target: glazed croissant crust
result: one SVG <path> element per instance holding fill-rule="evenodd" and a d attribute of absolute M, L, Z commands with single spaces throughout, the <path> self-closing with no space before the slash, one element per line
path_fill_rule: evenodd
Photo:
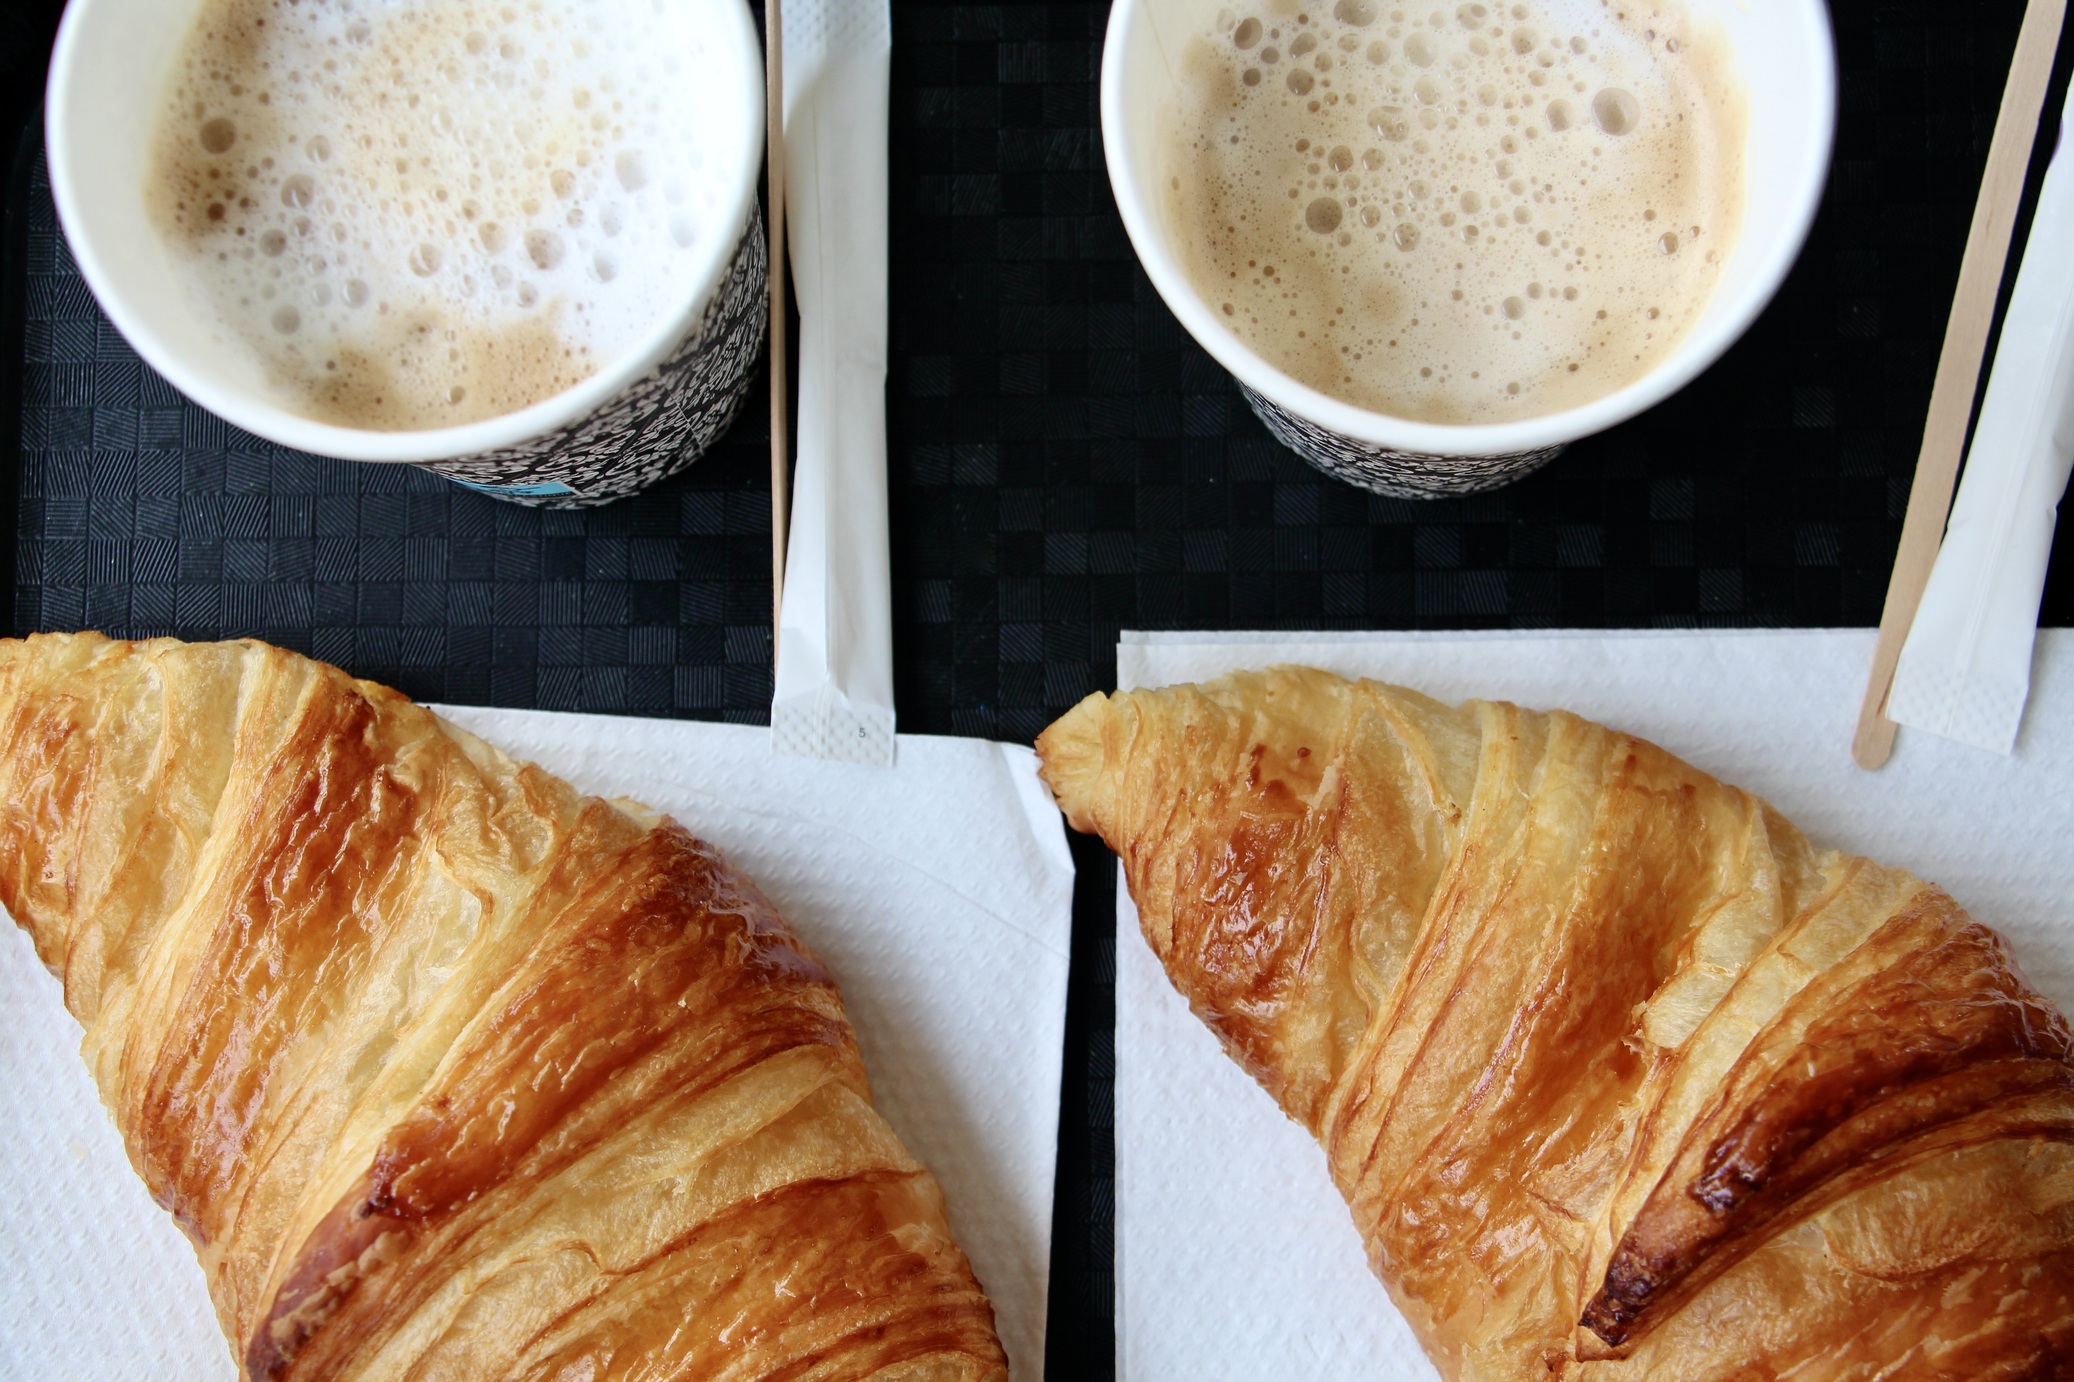
<path fill-rule="evenodd" d="M 1229 1050 L 1321 1144 L 1378 1273 L 1444 1376 L 1467 1381 L 2056 1378 L 2074 1376 L 2074 1072 L 2067 1023 L 2019 974 L 2002 939 L 1909 873 L 1815 846 L 1770 807 L 1644 742 L 1571 716 L 1476 701 L 1451 709 L 1413 692 L 1294 667 L 1196 685 L 1087 698 L 1038 741 L 1045 775 L 1074 826 L 1099 833 L 1121 856 L 1146 936 L 1178 989 Z"/>
<path fill-rule="evenodd" d="M 990 1307 L 949 1231 L 940 1190 L 878 1114 L 834 981 L 750 882 L 708 845 L 638 804 L 587 798 L 383 688 L 263 643 L 120 643 L 83 634 L 0 642 L 0 900 L 30 935 L 85 1030 L 83 1053 L 137 1170 L 194 1243 L 223 1329 L 247 1379 L 1005 1379 Z"/>

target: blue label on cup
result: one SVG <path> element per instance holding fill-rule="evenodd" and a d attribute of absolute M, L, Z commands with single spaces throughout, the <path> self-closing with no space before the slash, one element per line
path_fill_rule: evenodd
<path fill-rule="evenodd" d="M 576 492 L 561 482 L 542 482 L 501 485 L 471 482 L 448 476 L 453 483 L 487 494 L 502 496 L 545 497 L 571 495 Z"/>

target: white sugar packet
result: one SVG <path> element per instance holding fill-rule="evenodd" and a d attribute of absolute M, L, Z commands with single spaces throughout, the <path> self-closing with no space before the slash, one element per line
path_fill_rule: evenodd
<path fill-rule="evenodd" d="M 1062 823 L 1026 748 L 970 740 L 905 736 L 897 770 L 771 757 L 761 728 L 476 708 L 440 708 L 452 721 L 596 794 L 632 796 L 670 814 L 742 865 L 835 974 L 860 1041 L 878 1108 L 944 1188 L 953 1230 L 991 1300 L 1015 1377 L 1042 1377 L 1072 882 Z M 9 1186 L 0 1213 L 0 1379 L 209 1382 L 236 1376 L 189 1245 L 133 1172 L 78 1053 L 80 1031 L 20 930 L 0 912 L 0 1168 Z"/>
<path fill-rule="evenodd" d="M 1978 918 L 2007 934 L 2027 975 L 2064 1008 L 2074 1009 L 2074 854 L 2063 843 L 2074 830 L 2074 632 L 2042 633 L 2034 703 L 2015 757 L 2005 761 L 1929 735 L 1904 738 L 1881 774 L 1858 772 L 1846 753 L 1873 634 L 1869 631 L 1458 635 L 1126 634 L 1118 650 L 1118 682 L 1127 687 L 1201 680 L 1241 668 L 1298 662 L 1409 685 L 1450 702 L 1476 697 L 1569 709 L 1649 738 L 1713 774 L 1764 796 L 1817 840 L 1907 867 L 1945 886 Z M 1323 1382 L 1432 1382 L 1436 1374 L 1365 1262 L 1359 1237 L 1316 1145 L 1229 1056 L 1176 992 L 1141 934 L 1127 893 L 1118 886 L 1115 1092 L 1117 1376 L 1120 1382 L 1249 1382 L 1293 1376 Z"/>
<path fill-rule="evenodd" d="M 891 30 L 887 0 L 786 0 L 782 7 L 784 132 L 790 255 L 800 317 L 798 439 L 771 719 L 771 746 L 777 754 L 890 765 L 895 754 L 884 388 L 887 360 L 888 126 Z"/>
<path fill-rule="evenodd" d="M 1899 660 L 1886 709 L 1893 721 L 2006 754 L 2012 751 L 2029 691 L 2034 637 L 2061 496 L 2074 458 L 2074 252 L 2074 156 L 2067 148 L 2063 113 L 2060 143 L 2047 172 L 1952 512 L 1927 588 Z"/>

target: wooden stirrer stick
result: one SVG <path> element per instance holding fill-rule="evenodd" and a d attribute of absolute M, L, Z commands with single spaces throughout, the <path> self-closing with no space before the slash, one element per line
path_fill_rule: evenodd
<path fill-rule="evenodd" d="M 1854 761 L 1863 769 L 1876 769 L 1890 757 L 1897 727 L 1884 713 L 1899 656 L 1922 599 L 1940 545 L 1960 465 L 1963 446 L 2030 155 L 2066 9 L 2066 0 L 2029 0 L 2004 91 L 1937 369 L 1922 444 L 1852 748 Z"/>

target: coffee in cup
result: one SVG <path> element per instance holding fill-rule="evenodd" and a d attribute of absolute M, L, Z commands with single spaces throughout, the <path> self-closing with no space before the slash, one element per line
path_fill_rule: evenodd
<path fill-rule="evenodd" d="M 757 205 L 765 115 L 762 45 L 746 0 L 68 0 L 49 67 L 45 129 L 52 194 L 70 254 L 110 323 L 159 377 L 231 425 L 289 448 L 355 462 L 413 464 L 513 503 L 580 508 L 629 496 L 694 462 L 729 428 L 759 369 L 767 319 L 765 237 Z M 207 25 L 231 25 L 210 48 Z"/>
<path fill-rule="evenodd" d="M 1168 231 L 1181 267 L 1205 303 L 1260 357 L 1303 385 L 1364 410 L 1425 423 L 1478 425 L 1541 417 L 1609 395 L 1654 370 L 1707 307 L 1743 217 L 1745 111 L 1723 38 L 1674 4 L 1543 0 L 1472 0 L 1444 8 L 1395 0 L 1259 0 L 1226 10 L 1182 47 L 1162 140 Z"/>
<path fill-rule="evenodd" d="M 206 0 L 174 66 L 151 139 L 145 191 L 150 218 L 225 350 L 250 352 L 284 408 L 319 422 L 364 430 L 405 431 L 457 426 L 518 411 L 574 387 L 655 330 L 658 314 L 687 299 L 706 264 L 690 247 L 736 227 L 718 225 L 727 190 L 700 154 L 698 108 L 682 59 L 697 50 L 691 7 L 640 0 L 451 0 L 424 6 L 363 0 Z"/>

